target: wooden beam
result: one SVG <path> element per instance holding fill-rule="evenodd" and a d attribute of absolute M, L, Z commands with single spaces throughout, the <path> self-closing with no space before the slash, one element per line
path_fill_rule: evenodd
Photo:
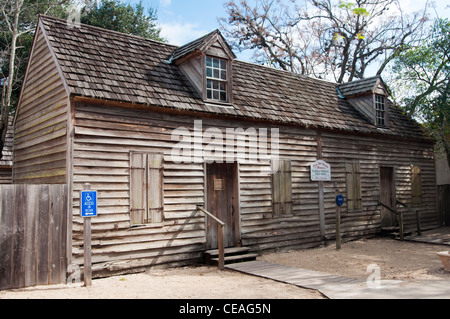
<path fill-rule="evenodd" d="M 323 241 L 325 241 L 326 240 L 325 235 L 325 219 L 324 190 L 324 186 L 322 181 L 318 181 L 318 189 L 319 211 L 320 233 Z M 323 154 L 322 153 L 322 144 L 323 146 L 322 137 L 322 132 L 319 130 L 317 130 L 317 158 L 318 160 L 322 159 Z"/>

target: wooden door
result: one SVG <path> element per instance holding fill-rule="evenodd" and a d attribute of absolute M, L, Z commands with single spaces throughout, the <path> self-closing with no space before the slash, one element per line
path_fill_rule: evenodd
<path fill-rule="evenodd" d="M 380 177 L 381 199 L 382 203 L 391 207 L 395 210 L 396 204 L 395 190 L 394 175 L 394 167 L 380 167 Z M 383 207 L 381 209 L 381 224 L 382 228 L 397 226 L 397 219 L 394 213 L 389 211 L 387 208 Z"/>
<path fill-rule="evenodd" d="M 239 216 L 238 194 L 237 171 L 237 165 L 234 163 L 214 163 L 207 164 L 206 168 L 207 210 L 226 224 L 224 228 L 224 243 L 225 247 L 234 247 L 238 245 L 240 241 Z M 214 249 L 218 248 L 218 230 L 217 223 L 211 218 L 207 218 L 206 232 L 207 240 L 207 249 Z"/>

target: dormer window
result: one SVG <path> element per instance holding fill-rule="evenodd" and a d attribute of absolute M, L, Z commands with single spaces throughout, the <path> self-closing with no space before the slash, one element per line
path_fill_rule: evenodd
<path fill-rule="evenodd" d="M 206 96 L 208 100 L 211 100 L 223 102 L 227 102 L 227 86 L 228 82 L 227 75 L 227 61 L 222 59 L 206 56 Z"/>
<path fill-rule="evenodd" d="M 357 110 L 364 116 L 369 123 L 380 129 L 389 129 L 389 107 L 390 103 L 388 98 L 389 94 L 389 90 L 379 75 L 371 78 L 359 80 L 338 85 L 337 88 L 338 96 L 343 99 L 345 99 Z"/>
<path fill-rule="evenodd" d="M 232 72 L 232 62 L 236 57 L 218 29 L 214 31 L 175 50 L 168 62 L 177 65 L 195 89 L 203 101 L 208 104 L 213 104 L 225 107 L 231 106 L 233 102 L 232 81 L 233 77 Z"/>
<path fill-rule="evenodd" d="M 376 120 L 377 127 L 378 126 L 385 126 L 386 120 L 385 121 L 386 116 L 385 99 L 386 98 L 382 95 L 376 94 L 375 97 Z"/>

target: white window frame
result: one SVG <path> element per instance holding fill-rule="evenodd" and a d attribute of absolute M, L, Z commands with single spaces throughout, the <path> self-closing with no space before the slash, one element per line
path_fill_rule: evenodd
<path fill-rule="evenodd" d="M 206 56 L 205 61 L 205 74 L 206 78 L 205 89 L 205 96 L 206 100 L 211 101 L 218 101 L 216 102 L 226 103 L 230 100 L 228 88 L 229 82 L 229 72 L 228 61 L 224 59 L 216 57 L 210 56 Z M 216 60 L 218 62 L 216 68 L 215 64 Z"/>

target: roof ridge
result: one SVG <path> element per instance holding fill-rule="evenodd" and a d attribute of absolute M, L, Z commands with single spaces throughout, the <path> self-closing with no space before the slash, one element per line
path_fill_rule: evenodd
<path fill-rule="evenodd" d="M 254 66 L 264 68 L 278 72 L 289 74 L 295 77 L 298 77 L 311 80 L 314 81 L 324 82 L 330 85 L 338 85 L 337 83 L 330 80 L 317 78 L 302 74 L 287 70 L 279 69 L 272 66 L 265 65 L 263 64 L 259 64 L 255 62 L 244 61 L 242 60 L 237 59 L 234 61 L 247 64 Z"/>
<path fill-rule="evenodd" d="M 377 75 L 366 78 L 360 79 L 359 79 L 348 82 L 342 83 L 338 83 L 338 86 L 342 86 L 350 84 L 352 84 L 360 82 L 372 80 L 377 79 L 381 79 L 381 75 Z"/>
<path fill-rule="evenodd" d="M 135 35 L 121 32 L 96 26 L 90 25 L 91 24 L 80 23 L 81 26 L 99 31 L 106 32 L 120 36 L 124 36 L 137 39 L 156 43 L 172 47 L 175 49 L 179 47 L 179 46 L 161 41 L 156 40 Z M 39 14 L 39 19 L 43 18 L 45 20 L 52 20 L 56 21 L 60 23 L 67 24 L 67 19 L 58 18 L 56 17 L 43 14 Z"/>

